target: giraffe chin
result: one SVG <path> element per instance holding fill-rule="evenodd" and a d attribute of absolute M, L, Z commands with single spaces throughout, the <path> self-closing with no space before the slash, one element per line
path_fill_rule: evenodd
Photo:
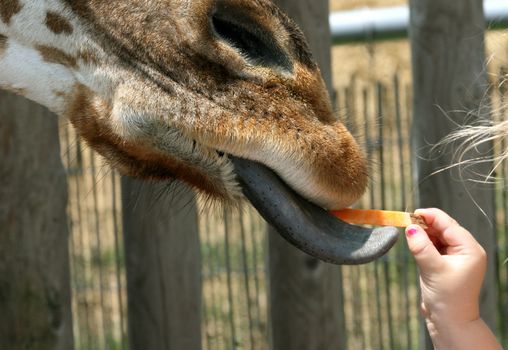
<path fill-rule="evenodd" d="M 351 225 L 339 220 L 320 207 L 306 200 L 291 189 L 271 170 L 262 164 L 241 158 L 229 156 L 234 165 L 236 173 L 244 194 L 259 212 L 277 231 L 286 240 L 299 249 L 316 258 L 330 263 L 351 265 L 367 263 L 373 261 L 386 253 L 397 241 L 399 233 L 395 227 L 371 228 Z"/>

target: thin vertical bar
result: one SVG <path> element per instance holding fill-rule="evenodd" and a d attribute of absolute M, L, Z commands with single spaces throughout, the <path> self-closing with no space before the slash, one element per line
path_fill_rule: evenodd
<path fill-rule="evenodd" d="M 216 310 L 218 310 L 216 283 L 216 278 L 219 278 L 219 272 L 215 268 L 219 260 L 217 255 L 218 255 L 217 249 L 212 242 L 211 237 L 211 227 L 215 227 L 215 221 L 213 224 L 209 224 L 211 219 L 207 216 L 205 216 L 205 235 L 206 239 L 205 244 L 209 246 L 209 251 L 207 255 L 210 276 L 209 277 L 211 285 L 211 297 L 213 306 L 212 310 L 214 310 L 213 315 L 216 348 L 219 349 L 222 347 L 220 341 L 222 332 L 221 327 L 222 323 L 218 319 Z M 214 262 L 214 254 L 215 256 L 215 265 Z"/>
<path fill-rule="evenodd" d="M 393 82 L 394 90 L 396 118 L 397 140 L 400 161 L 400 165 L 399 169 L 401 178 L 401 185 L 402 189 L 401 194 L 401 206 L 399 209 L 403 211 L 406 210 L 408 205 L 406 195 L 406 190 L 407 190 L 405 166 L 408 160 L 404 159 L 404 138 L 402 130 L 402 118 L 400 90 L 399 74 L 395 74 Z M 403 289 L 402 293 L 403 297 L 404 313 L 403 317 L 405 321 L 406 337 L 406 349 L 413 349 L 410 324 L 409 303 L 409 292 L 408 259 L 407 251 L 404 245 L 402 252 L 399 256 L 399 264 L 402 265 L 402 269 L 401 276 L 402 274 L 401 288 Z"/>
<path fill-rule="evenodd" d="M 202 314 L 203 318 L 201 324 L 201 328 L 202 338 L 204 342 L 203 346 L 206 350 L 210 350 L 211 348 L 211 335 L 208 329 L 209 326 L 211 325 L 210 316 L 208 312 L 208 308 L 209 300 L 203 294 L 202 296 Z M 206 276 L 204 275 L 206 274 L 202 273 L 202 277 Z M 203 270 L 203 265 L 202 268 Z M 204 325 L 203 323 L 204 320 Z"/>
<path fill-rule="evenodd" d="M 374 271 L 374 278 L 376 287 L 374 290 L 375 294 L 376 310 L 376 318 L 378 345 L 377 349 L 384 350 L 383 328 L 384 324 L 382 317 L 381 302 L 381 288 L 379 288 L 380 284 L 379 267 L 379 260 L 375 260 L 373 269 Z M 379 128 L 374 127 L 379 123 L 379 98 L 373 97 L 376 104 L 375 124 L 372 127 L 373 133 L 376 128 L 379 133 Z M 372 207 L 376 206 L 376 193 L 375 188 L 376 187 L 372 186 L 370 195 Z M 382 146 L 379 143 L 379 136 L 377 135 L 371 139 L 374 140 L 376 151 Z M 374 158 L 374 150 L 372 150 L 371 153 L 372 161 Z M 379 156 L 379 152 L 375 153 Z"/>
<path fill-rule="evenodd" d="M 228 302 L 229 304 L 229 318 L 231 337 L 231 348 L 234 349 L 236 348 L 237 340 L 234 318 L 234 309 L 232 279 L 232 270 L 230 258 L 230 248 L 229 225 L 229 216 L 228 212 L 225 208 L 223 212 L 224 216 L 225 239 L 224 243 L 226 263 L 227 275 Z"/>
<path fill-rule="evenodd" d="M 379 327 L 379 339 L 382 350 L 384 347 L 384 339 L 383 335 L 385 322 L 383 322 L 382 312 L 381 307 L 381 286 L 379 272 L 380 264 L 379 260 L 375 260 L 375 279 L 377 288 L 376 289 L 376 293 L 377 315 Z M 377 138 L 376 143 L 379 160 L 378 166 L 382 167 L 383 152 L 382 147 L 382 124 L 381 115 L 382 109 L 380 95 L 380 86 L 379 82 L 376 86 L 376 103 L 377 107 L 376 111 L 377 123 Z M 383 173 L 381 168 L 379 173 L 380 179 L 380 199 L 383 204 L 384 193 L 384 189 L 383 184 L 384 178 Z M 381 208 L 385 207 L 381 204 Z"/>
<path fill-rule="evenodd" d="M 257 322 L 257 327 L 259 332 L 261 331 L 260 326 L 261 321 L 260 310 L 260 302 L 259 298 L 260 294 L 259 278 L 258 273 L 258 261 L 257 257 L 258 253 L 257 246 L 257 242 L 255 236 L 257 233 L 256 226 L 254 222 L 253 211 L 251 207 L 249 207 L 248 212 L 250 220 L 250 237 L 252 248 L 253 259 L 254 279 L 255 301 L 256 318 Z"/>
<path fill-rule="evenodd" d="M 398 109 L 397 96 L 398 92 L 393 83 L 385 88 L 384 101 L 387 113 L 383 116 L 387 123 L 387 137 L 384 139 L 388 141 L 388 158 L 389 164 L 384 167 L 388 176 L 387 183 L 389 190 L 389 194 L 388 198 L 390 203 L 387 203 L 388 208 L 392 210 L 397 210 L 402 206 L 401 201 L 401 192 L 404 192 L 401 180 L 404 174 L 399 171 L 402 163 L 400 155 L 397 130 L 397 115 L 400 111 Z M 388 253 L 387 258 L 388 280 L 386 280 L 388 304 L 390 308 L 388 311 L 389 315 L 390 329 L 395 330 L 391 336 L 393 341 L 393 347 L 398 348 L 403 347 L 404 339 L 404 325 L 400 323 L 403 316 L 403 309 L 402 305 L 399 301 L 403 300 L 404 289 L 401 285 L 402 268 L 401 257 L 406 248 L 400 242 Z M 390 94 L 388 90 L 392 90 Z"/>
<path fill-rule="evenodd" d="M 347 101 L 348 125 L 349 130 L 352 135 L 356 136 L 358 132 L 356 120 L 356 88 L 357 84 L 354 75 L 351 79 L 350 87 L 348 89 Z"/>
<path fill-rule="evenodd" d="M 498 295 L 498 309 L 500 313 L 499 322 L 502 340 L 508 338 L 508 326 L 506 318 L 508 314 L 508 297 L 507 286 L 503 286 L 500 270 L 504 269 L 507 273 L 505 277 L 505 281 L 508 282 L 508 269 L 505 269 L 503 257 L 497 259 L 497 263 Z M 508 252 L 508 240 L 507 236 L 508 218 L 508 183 L 506 167 L 507 166 L 506 161 L 501 167 L 501 176 L 503 180 L 502 192 L 503 214 L 503 225 L 502 232 L 504 233 L 503 238 L 505 246 L 503 250 L 505 255 L 505 259 Z M 499 111 L 499 121 L 504 121 L 506 116 L 506 72 L 503 66 L 501 67 L 497 93 L 498 91 L 500 104 Z M 507 146 L 505 137 L 501 137 L 501 151 L 505 151 Z M 499 253 L 501 248 L 498 243 L 496 251 Z"/>
<path fill-rule="evenodd" d="M 385 106 L 383 115 L 381 116 L 385 131 L 383 140 L 385 152 L 385 157 L 383 160 L 383 170 L 386 174 L 385 179 L 386 197 L 385 201 L 386 209 L 393 210 L 397 208 L 398 196 L 397 186 L 395 184 L 396 160 L 394 147 L 396 147 L 396 125 L 393 96 L 388 93 L 389 88 L 383 87 L 382 101 Z M 397 268 L 398 263 L 397 258 L 397 252 L 401 250 L 401 245 L 397 245 L 386 255 L 385 266 L 385 274 L 386 278 L 385 285 L 389 309 L 387 311 L 390 330 L 400 328 L 396 323 L 400 317 L 397 317 L 400 307 L 393 308 L 392 297 L 396 300 L 401 300 L 398 296 L 399 289 L 397 287 L 399 278 Z M 394 331 L 390 336 L 391 345 L 394 349 L 400 345 Z"/>
<path fill-rule="evenodd" d="M 371 334 L 370 339 L 373 349 L 383 349 L 383 336 L 381 314 L 381 302 L 379 294 L 374 291 L 373 288 L 369 287 L 370 294 L 375 300 L 375 313 L 369 313 L 369 320 L 371 327 Z M 369 165 L 374 163 L 374 152 L 377 147 L 377 138 L 373 133 L 375 129 L 375 116 L 374 119 L 374 123 L 371 124 L 368 106 L 371 101 L 369 94 L 369 89 L 365 87 L 363 94 L 365 102 L 364 119 L 364 130 L 366 146 L 366 154 Z M 374 186 L 369 186 L 368 205 L 369 208 L 375 208 L 376 191 Z M 368 265 L 371 274 L 374 274 L 374 283 L 377 287 L 379 280 L 378 270 L 377 268 L 378 264 L 377 259 L 374 264 Z"/>
<path fill-rule="evenodd" d="M 369 116 L 370 116 L 369 105 L 370 104 L 369 91 L 368 87 L 364 87 L 362 92 L 363 104 L 364 107 L 363 112 L 363 117 L 365 145 L 366 155 L 368 163 L 372 164 L 372 149 L 373 147 L 371 134 Z M 376 344 L 375 340 L 376 336 L 374 324 L 380 325 L 376 321 L 370 307 L 367 307 L 367 323 L 368 321 L 370 331 L 369 336 L 368 348 L 378 348 L 378 346 L 373 346 Z M 369 186 L 368 207 L 371 208 L 374 206 L 374 191 L 373 186 Z M 365 278 L 367 281 L 367 277 L 372 270 L 372 264 L 365 266 Z M 368 300 L 372 294 L 369 284 L 367 282 L 366 290 Z"/>
<path fill-rule="evenodd" d="M 393 80 L 393 86 L 394 90 L 396 125 L 397 135 L 398 153 L 400 161 L 399 165 L 399 169 L 401 178 L 400 182 L 402 190 L 401 193 L 401 205 L 400 210 L 406 210 L 407 203 L 406 196 L 406 183 L 404 161 L 403 162 L 404 156 L 404 145 L 402 131 L 402 125 L 400 93 L 400 89 L 399 78 L 398 74 L 395 74 Z"/>
<path fill-rule="evenodd" d="M 241 248 L 243 268 L 244 280 L 244 286 L 245 290 L 247 311 L 249 328 L 250 346 L 251 349 L 254 349 L 253 322 L 252 324 L 252 309 L 251 300 L 250 293 L 251 295 L 249 280 L 248 264 L 247 260 L 246 237 L 244 224 L 243 211 L 243 207 L 239 211 L 240 230 L 241 240 Z"/>
<path fill-rule="evenodd" d="M 75 306 L 75 314 L 73 314 L 73 319 L 77 318 L 77 322 L 73 322 L 74 326 L 74 337 L 79 340 L 80 347 L 84 349 L 84 336 L 81 335 L 80 322 L 79 318 L 80 314 L 79 305 L 79 296 L 78 267 L 75 248 L 76 244 L 74 230 L 74 223 L 72 217 L 72 208 L 69 208 L 71 215 L 68 215 L 68 224 L 70 235 L 69 243 L 70 255 L 70 264 L 72 268 L 71 274 L 74 292 L 72 299 L 72 301 Z M 70 151 L 70 139 L 68 126 L 67 125 L 59 129 L 63 131 L 66 163 L 67 178 L 71 172 L 70 167 L 71 162 Z M 71 207 L 72 203 L 69 199 L 69 207 Z"/>
<path fill-rule="evenodd" d="M 346 120 L 346 125 L 348 129 L 353 135 L 357 132 L 356 128 L 355 115 L 356 117 L 355 98 L 356 82 L 353 76 L 349 86 L 345 88 L 345 103 L 347 115 Z M 351 314 L 350 314 L 352 325 L 352 330 L 355 342 L 360 342 L 362 349 L 363 347 L 363 340 L 361 322 L 362 313 L 361 313 L 359 300 L 354 297 L 350 297 L 351 305 Z M 352 296 L 358 296 L 360 292 L 359 282 L 357 278 L 353 278 L 348 281 L 351 285 Z M 348 267 L 350 274 L 354 270 L 357 272 L 358 267 Z"/>
<path fill-rule="evenodd" d="M 202 292 L 201 291 L 202 305 L 202 317 L 201 328 L 202 338 L 204 342 L 204 349 L 209 350 L 211 349 L 211 332 L 209 328 L 213 325 L 212 324 L 211 317 L 208 311 L 210 307 L 210 303 L 207 291 L 207 285 L 208 279 L 210 275 L 210 265 L 206 263 L 209 253 L 210 248 L 208 243 L 204 237 L 203 230 L 205 219 L 199 214 L 198 221 L 199 239 L 201 246 L 202 265 L 201 266 Z"/>
<path fill-rule="evenodd" d="M 346 126 L 347 126 L 347 117 L 348 113 L 347 106 L 347 98 L 348 94 L 347 92 L 347 88 L 345 88 L 341 90 L 337 90 L 337 94 L 336 96 L 338 109 L 339 108 L 340 105 L 339 114 L 339 121 Z"/>
<path fill-rule="evenodd" d="M 115 259 L 116 277 L 117 289 L 117 295 L 119 306 L 120 328 L 120 346 L 122 350 L 126 348 L 125 340 L 126 336 L 126 330 L 124 310 L 124 302 L 122 294 L 122 283 L 121 279 L 122 267 L 124 263 L 121 258 L 120 250 L 121 245 L 120 242 L 118 210 L 117 197 L 117 188 L 116 173 L 111 170 L 112 196 L 113 224 L 114 245 Z"/>
<path fill-rule="evenodd" d="M 219 286 L 226 284 L 227 287 L 227 279 L 225 282 L 223 276 L 223 270 L 227 275 L 226 256 L 226 250 L 224 245 L 219 246 L 218 243 L 215 250 L 215 257 L 217 272 L 217 279 Z M 221 334 L 222 348 L 227 348 L 228 344 L 227 333 L 230 327 L 228 327 L 229 319 L 229 309 L 227 313 L 221 310 L 220 315 L 220 324 L 222 332 Z M 222 224 L 223 231 L 225 231 L 225 221 L 226 217 L 223 212 L 214 216 L 214 223 L 213 227 L 218 227 Z M 223 301 L 222 300 L 219 287 L 218 297 L 219 301 Z M 224 237 L 225 232 L 221 232 Z M 230 333 L 230 339 L 233 337 Z"/>
<path fill-rule="evenodd" d="M 204 324 L 202 323 L 201 322 L 201 326 L 204 344 L 203 345 L 205 350 L 210 350 L 211 348 L 211 336 L 208 330 L 207 329 L 208 325 L 211 323 L 209 317 L 207 310 L 208 306 L 208 302 L 207 298 L 202 297 L 202 312 Z"/>
<path fill-rule="evenodd" d="M 103 337 L 103 342 L 105 350 L 108 347 L 106 338 L 108 333 L 107 326 L 106 316 L 105 311 L 104 288 L 104 274 L 102 260 L 102 246 L 100 234 L 99 214 L 97 190 L 97 185 L 95 161 L 95 156 L 94 152 L 90 148 L 90 159 L 92 182 L 92 197 L 93 201 L 94 223 L 95 223 L 94 228 L 95 236 L 97 247 L 97 259 L 99 274 L 99 296 L 101 312 L 100 311 L 101 318 Z"/>
<path fill-rule="evenodd" d="M 92 343 L 90 317 L 89 313 L 88 292 L 88 280 L 86 264 L 84 255 L 82 257 L 82 266 L 84 285 L 83 307 L 84 307 L 86 322 L 87 348 L 90 350 L 92 349 Z M 75 178 L 76 193 L 77 219 L 79 223 L 78 228 L 80 248 L 79 251 L 84 254 L 85 243 L 84 243 L 83 220 L 82 209 L 81 204 L 80 177 L 84 177 L 76 175 Z M 77 144 L 79 145 L 80 141 L 76 140 Z"/>
<path fill-rule="evenodd" d="M 92 348 L 95 350 L 101 350 L 101 334 L 103 331 L 102 314 L 100 311 L 96 313 L 96 308 L 93 307 L 96 304 L 95 299 L 95 294 L 98 287 L 97 284 L 97 276 L 95 273 L 93 263 L 94 246 L 93 235 L 95 231 L 95 226 L 93 218 L 93 206 L 92 209 L 89 201 L 92 191 L 92 187 L 91 183 L 95 181 L 94 176 L 91 172 L 91 167 L 88 159 L 85 154 L 84 161 L 83 184 L 85 188 L 85 193 L 83 194 L 84 212 L 85 214 L 83 218 L 86 225 L 83 238 L 86 243 L 86 248 L 82 251 L 88 255 L 84 256 L 88 260 L 87 264 L 89 269 L 89 282 L 87 290 L 87 294 L 92 301 L 92 318 L 93 320 L 90 331 L 92 335 Z M 91 154 L 92 150 L 87 154 Z"/>
<path fill-rule="evenodd" d="M 419 325 L 419 313 L 415 310 L 419 310 L 419 301 L 418 288 L 415 287 L 409 302 L 411 307 L 408 309 L 412 315 L 411 320 L 411 338 L 415 348 L 420 348 Z M 413 92 L 411 84 L 406 83 L 404 90 L 406 93 L 405 98 L 406 114 L 407 128 L 409 131 L 409 135 L 411 135 L 413 126 L 412 127 L 413 109 Z M 416 206 L 418 193 L 417 178 L 415 175 L 414 167 L 415 165 L 413 159 L 409 163 L 409 170 L 411 189 L 411 196 L 407 198 L 410 207 Z M 413 281 L 409 281 L 415 286 L 418 286 L 419 280 L 416 265 L 413 260 L 411 260 L 410 271 L 414 277 Z M 409 137 L 408 143 L 409 155 L 414 155 L 414 146 Z"/>
<path fill-rule="evenodd" d="M 361 278 L 363 270 L 368 268 L 364 265 L 361 265 L 354 267 L 357 271 L 358 278 L 357 280 L 359 293 L 358 295 L 359 323 L 361 344 L 362 348 L 365 348 L 368 341 L 365 316 L 367 307 L 364 306 L 367 292 Z M 354 127 L 354 136 L 358 138 L 363 131 L 361 127 L 363 119 L 362 114 L 361 107 L 362 106 L 363 90 L 358 83 L 356 79 L 353 80 L 354 106 L 354 114 L 350 116 L 354 122 L 353 129 Z M 365 139 L 365 135 L 363 135 L 363 139 Z"/>
<path fill-rule="evenodd" d="M 379 149 L 379 161 L 380 159 L 379 168 L 381 181 L 380 184 L 381 208 L 386 208 L 386 197 L 385 184 L 386 179 L 384 169 L 384 130 L 383 123 L 384 115 L 383 117 L 384 109 L 383 103 L 384 93 L 384 87 L 379 81 L 377 85 L 378 111 L 378 116 L 379 120 L 378 125 Z M 394 350 L 394 338 L 393 325 L 391 311 L 391 301 L 389 285 L 389 268 L 388 261 L 385 257 L 382 262 L 383 268 L 386 303 L 386 310 L 389 335 L 389 348 Z"/>

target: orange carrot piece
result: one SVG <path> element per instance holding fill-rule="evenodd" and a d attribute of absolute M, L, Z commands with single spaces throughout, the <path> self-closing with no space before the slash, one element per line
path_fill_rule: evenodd
<path fill-rule="evenodd" d="M 406 227 L 411 224 L 418 224 L 424 228 L 428 228 L 423 218 L 417 215 L 411 213 L 396 211 L 374 210 L 357 209 L 345 208 L 346 209 L 332 210 L 331 213 L 340 219 L 351 224 L 364 225 L 385 226 Z"/>

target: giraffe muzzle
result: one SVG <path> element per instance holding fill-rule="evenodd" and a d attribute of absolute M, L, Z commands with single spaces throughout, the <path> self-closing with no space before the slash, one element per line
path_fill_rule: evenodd
<path fill-rule="evenodd" d="M 312 256 L 329 263 L 350 265 L 367 263 L 384 255 L 397 241 L 399 234 L 395 227 L 369 228 L 349 224 L 339 220 L 320 207 L 308 201 L 296 193 L 287 185 L 271 170 L 262 164 L 230 155 L 243 190 L 244 194 L 267 222 L 273 226 L 281 236 L 294 246 Z"/>

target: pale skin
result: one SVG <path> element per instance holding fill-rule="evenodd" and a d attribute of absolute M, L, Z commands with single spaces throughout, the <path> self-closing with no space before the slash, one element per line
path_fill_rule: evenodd
<path fill-rule="evenodd" d="M 415 259 L 419 269 L 422 302 L 421 306 L 431 338 L 436 349 L 475 349 L 502 349 L 491 330 L 480 317 L 479 302 L 480 291 L 487 265 L 487 258 L 484 250 L 471 234 L 446 213 L 438 209 L 419 209 L 414 213 L 422 216 L 430 228 L 424 230 L 418 225 L 411 225 L 406 228 L 406 236 L 409 248 Z"/>

